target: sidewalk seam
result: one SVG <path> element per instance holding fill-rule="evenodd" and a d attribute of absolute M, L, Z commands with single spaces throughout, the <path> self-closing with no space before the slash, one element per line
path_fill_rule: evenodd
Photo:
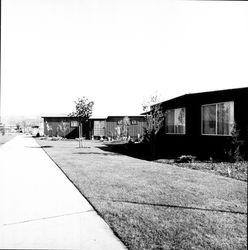
<path fill-rule="evenodd" d="M 39 218 L 35 219 L 32 219 L 23 221 L 8 223 L 2 224 L 2 226 L 8 226 L 20 224 L 31 222 L 43 220 L 52 219 L 61 217 L 70 216 L 74 215 L 87 213 L 90 212 L 94 212 L 94 209 L 90 209 L 90 210 L 78 212 L 71 213 L 59 215 L 52 216 Z"/>

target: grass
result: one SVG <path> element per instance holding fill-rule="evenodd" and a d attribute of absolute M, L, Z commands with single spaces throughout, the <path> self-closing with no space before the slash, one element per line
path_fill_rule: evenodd
<path fill-rule="evenodd" d="M 0 134 L 0 146 L 12 139 L 17 135 L 14 134 L 6 134 L 4 135 Z"/>
<path fill-rule="evenodd" d="M 203 171 L 236 179 L 238 180 L 247 181 L 247 173 L 248 161 L 241 161 L 233 163 L 220 161 L 195 160 L 192 162 L 187 163 L 185 162 L 178 162 L 177 159 L 159 159 L 155 160 L 151 158 L 151 153 L 149 153 L 149 150 L 143 143 L 133 144 L 122 142 L 111 142 L 109 143 L 105 143 L 108 147 L 108 151 L 116 152 L 127 155 L 133 157 L 145 160 L 152 160 L 156 162 L 168 164 L 173 165 L 180 167 Z"/>
<path fill-rule="evenodd" d="M 100 143 L 88 141 L 84 142 L 84 148 L 78 148 L 78 141 L 50 141 L 37 139 L 37 141 L 95 208 L 129 249 L 247 249 L 247 183 L 229 178 L 195 170 L 188 169 L 166 164 L 145 161 L 108 151 L 107 146 Z"/>
<path fill-rule="evenodd" d="M 178 163 L 173 160 L 161 159 L 160 159 L 155 162 L 175 165 L 179 167 L 187 168 L 195 170 L 198 170 L 211 173 L 228 177 L 247 182 L 247 175 L 248 161 L 242 161 L 233 163 L 227 162 L 220 162 L 200 161 L 195 161 L 191 163 Z"/>

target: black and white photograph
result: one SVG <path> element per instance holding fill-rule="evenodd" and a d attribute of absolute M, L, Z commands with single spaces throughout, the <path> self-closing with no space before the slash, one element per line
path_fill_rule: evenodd
<path fill-rule="evenodd" d="M 248 1 L 168 0 L 1 0 L 0 133 L 0 249 L 160 250 L 218 249 L 225 250 L 247 249 L 247 184 L 248 148 Z"/>

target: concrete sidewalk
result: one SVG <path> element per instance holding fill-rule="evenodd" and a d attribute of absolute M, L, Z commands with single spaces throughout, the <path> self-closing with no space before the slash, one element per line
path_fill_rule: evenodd
<path fill-rule="evenodd" d="M 72 249 L 106 249 L 111 250 L 126 249 L 120 240 L 116 237 L 108 226 L 73 185 L 46 154 L 31 136 L 20 135 L 0 147 L 0 249 Z"/>

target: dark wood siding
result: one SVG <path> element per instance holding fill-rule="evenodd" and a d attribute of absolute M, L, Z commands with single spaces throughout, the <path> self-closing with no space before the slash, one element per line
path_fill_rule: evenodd
<path fill-rule="evenodd" d="M 144 116 L 128 116 L 130 123 L 127 127 L 127 136 L 137 140 L 138 136 L 142 136 L 144 132 L 144 126 L 145 128 L 147 124 Z M 122 131 L 122 126 L 121 122 L 122 122 L 125 116 L 115 116 L 117 117 L 110 116 L 112 117 L 108 117 L 106 121 L 106 127 L 105 136 L 108 137 L 116 139 L 117 137 L 117 127 L 120 127 L 120 131 Z M 136 122 L 136 124 L 131 124 L 134 122 Z"/>
<path fill-rule="evenodd" d="M 117 124 L 120 119 L 116 118 L 110 118 L 106 120 L 106 131 L 105 136 L 107 137 L 116 138 L 117 134 L 116 133 L 116 128 L 118 124 Z"/>
<path fill-rule="evenodd" d="M 43 117 L 44 121 L 44 134 L 45 136 L 56 137 L 74 138 L 78 137 L 78 128 L 73 128 L 70 123 L 72 120 L 76 120 L 76 118 L 64 117 Z"/>
<path fill-rule="evenodd" d="M 202 135 L 201 130 L 201 109 L 202 105 L 216 103 L 234 101 L 234 118 L 240 133 L 241 138 L 244 142 L 243 150 L 248 152 L 247 144 L 248 138 L 248 114 L 247 110 L 248 106 L 248 88 L 241 88 L 243 89 L 238 89 L 218 91 L 195 94 L 190 94 L 186 95 L 161 103 L 161 106 L 164 112 L 168 109 L 174 109 L 184 107 L 186 108 L 186 134 L 165 134 L 165 129 L 164 127 L 160 130 L 158 138 L 160 155 L 164 155 L 179 156 L 183 154 L 194 154 L 203 157 L 216 157 L 225 155 L 225 149 L 231 138 L 231 136 L 223 135 Z"/>
<path fill-rule="evenodd" d="M 105 137 L 106 121 L 105 119 L 90 119 L 89 122 L 89 138 L 92 139 L 98 139 L 103 138 Z"/>
<path fill-rule="evenodd" d="M 117 127 L 119 126 L 122 132 L 122 126 L 121 122 L 123 121 L 124 116 L 116 116 L 114 117 L 109 117 L 106 119 L 90 119 L 88 123 L 84 125 L 83 130 L 83 136 L 90 139 L 102 137 L 116 139 L 117 137 Z M 44 117 L 44 134 L 47 136 L 55 136 L 55 137 L 59 136 L 69 138 L 74 138 L 78 137 L 78 128 L 72 128 L 70 125 L 70 121 L 77 120 L 77 118 L 65 117 Z M 129 136 L 134 139 L 137 139 L 138 135 L 142 137 L 144 130 L 145 125 L 146 127 L 146 122 L 144 116 L 129 116 L 130 124 L 127 128 L 127 137 Z M 136 124 L 132 124 L 133 121 L 136 121 Z"/>
<path fill-rule="evenodd" d="M 144 128 L 148 127 L 147 126 L 147 123 L 144 117 L 130 117 L 130 119 L 129 134 L 132 138 L 136 138 L 135 139 L 139 136 L 143 136 L 144 132 Z M 137 121 L 137 124 L 132 124 L 133 121 Z"/>

